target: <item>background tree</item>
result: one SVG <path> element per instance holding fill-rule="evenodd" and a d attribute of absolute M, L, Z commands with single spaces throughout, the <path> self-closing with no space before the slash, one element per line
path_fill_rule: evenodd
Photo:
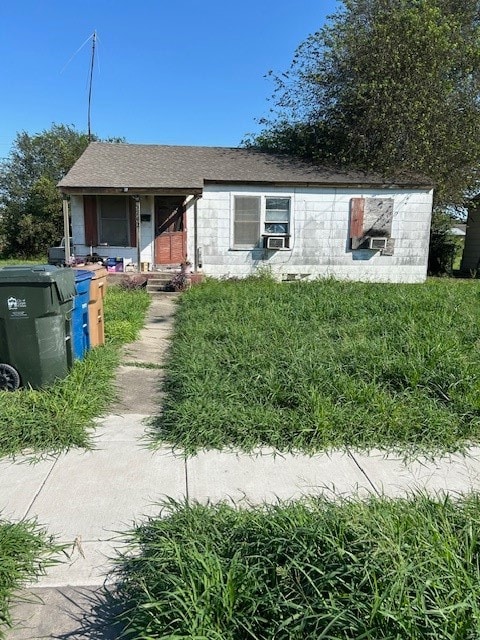
<path fill-rule="evenodd" d="M 429 273 L 438 275 L 445 274 L 451 275 L 453 268 L 456 255 L 460 252 L 461 248 L 456 237 L 452 233 L 452 216 L 438 208 L 433 211 L 428 262 L 428 269 Z"/>
<path fill-rule="evenodd" d="M 48 247 L 60 240 L 63 235 L 62 201 L 56 185 L 83 152 L 88 144 L 88 135 L 68 125 L 54 124 L 49 129 L 34 135 L 23 132 L 17 134 L 8 158 L 0 164 L 0 211 L 4 254 L 25 257 L 36 256 L 46 253 Z"/>
<path fill-rule="evenodd" d="M 297 50 L 289 71 L 275 77 L 274 108 L 271 118 L 262 121 L 264 128 L 260 134 L 247 139 L 246 144 L 270 150 L 297 154 L 315 161 L 347 167 L 353 166 L 392 175 L 401 172 L 422 173 L 435 182 L 435 205 L 440 206 L 461 206 L 475 188 L 480 155 L 480 0 L 344 0 L 342 9 L 331 17 L 327 25 L 309 37 Z"/>

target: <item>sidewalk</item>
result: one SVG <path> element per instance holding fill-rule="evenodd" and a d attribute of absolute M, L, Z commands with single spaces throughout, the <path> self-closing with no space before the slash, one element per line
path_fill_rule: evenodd
<path fill-rule="evenodd" d="M 15 520 L 34 517 L 62 542 L 69 544 L 69 556 L 63 564 L 51 568 L 29 592 L 44 601 L 15 605 L 15 618 L 25 626 L 7 633 L 8 640 L 55 638 L 116 638 L 114 630 L 104 627 L 94 636 L 81 631 L 82 623 L 96 604 L 116 549 L 121 548 L 121 533 L 146 516 L 158 513 L 158 502 L 167 497 L 205 501 L 232 500 L 239 504 L 297 498 L 306 494 L 351 495 L 384 494 L 396 497 L 422 488 L 433 493 L 443 491 L 462 493 L 480 489 L 480 448 L 472 449 L 467 457 L 455 455 L 434 462 L 425 460 L 406 465 L 397 458 L 374 452 L 370 455 L 334 452 L 311 457 L 300 455 L 274 456 L 272 451 L 264 450 L 256 456 L 214 451 L 205 452 L 188 459 L 175 455 L 167 448 L 153 452 L 147 448 L 144 420 L 159 411 L 162 369 L 134 367 L 132 363 L 162 364 L 171 334 L 175 298 L 164 296 L 153 300 L 148 320 L 138 342 L 127 346 L 117 377 L 120 398 L 109 416 L 99 421 L 93 451 L 73 450 L 33 465 L 22 459 L 0 461 L 0 509 L 3 517 Z"/>

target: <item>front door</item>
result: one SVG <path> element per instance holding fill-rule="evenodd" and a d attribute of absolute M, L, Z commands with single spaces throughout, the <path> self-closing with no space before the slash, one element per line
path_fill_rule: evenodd
<path fill-rule="evenodd" d="M 180 264 L 185 259 L 186 253 L 185 208 L 185 196 L 155 196 L 155 264 L 160 265 Z"/>

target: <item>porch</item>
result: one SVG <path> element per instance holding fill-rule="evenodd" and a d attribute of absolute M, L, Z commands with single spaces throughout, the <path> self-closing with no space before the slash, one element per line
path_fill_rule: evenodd
<path fill-rule="evenodd" d="M 101 260 L 106 263 L 110 259 L 114 272 L 156 272 L 179 268 L 180 264 L 189 260 L 194 270 L 198 268 L 197 252 L 194 248 L 196 204 L 202 193 L 184 191 L 177 193 L 142 190 L 118 189 L 106 189 L 96 193 L 65 192 L 64 197 L 69 199 L 69 214 L 71 221 L 72 252 L 77 262 Z M 188 234 L 193 234 L 189 244 Z"/>

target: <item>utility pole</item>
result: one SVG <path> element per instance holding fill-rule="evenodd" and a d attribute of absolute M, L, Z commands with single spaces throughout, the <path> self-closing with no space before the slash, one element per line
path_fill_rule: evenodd
<path fill-rule="evenodd" d="M 88 142 L 91 143 L 91 100 L 92 94 L 93 74 L 95 54 L 96 39 L 97 35 L 95 30 L 92 36 L 92 49 L 91 60 L 90 73 L 89 84 L 88 107 Z"/>

